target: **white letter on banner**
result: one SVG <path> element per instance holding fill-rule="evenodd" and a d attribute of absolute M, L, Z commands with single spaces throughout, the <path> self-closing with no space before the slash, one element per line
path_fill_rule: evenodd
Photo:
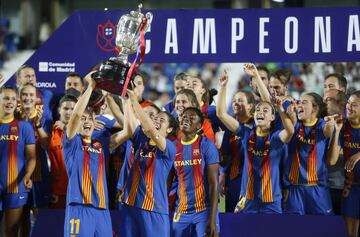
<path fill-rule="evenodd" d="M 170 52 L 170 48 L 172 48 L 173 54 L 178 54 L 178 49 L 177 32 L 176 19 L 174 18 L 169 18 L 167 22 L 166 34 L 165 49 L 165 54 L 169 54 Z"/>
<path fill-rule="evenodd" d="M 287 17 L 285 21 L 285 51 L 290 54 L 296 53 L 298 49 L 298 19 L 295 17 Z M 292 34 L 293 32 L 292 49 L 290 46 L 290 26 L 292 23 Z"/>
<path fill-rule="evenodd" d="M 348 36 L 348 40 L 347 51 L 350 52 L 351 52 L 354 44 L 355 44 L 356 51 L 360 51 L 360 37 L 359 20 L 358 15 L 350 15 L 349 18 Z M 354 39 L 353 37 L 354 35 Z"/>
<path fill-rule="evenodd" d="M 145 42 L 145 54 L 148 54 L 150 52 L 151 48 L 151 41 L 150 39 L 146 39 Z M 151 32 L 151 25 L 150 25 L 147 31 L 147 32 Z"/>
<path fill-rule="evenodd" d="M 206 18 L 205 28 L 205 32 L 204 33 L 203 19 L 201 18 L 195 18 L 194 21 L 193 41 L 192 48 L 192 54 L 197 54 L 198 52 L 197 47 L 199 41 L 200 47 L 200 53 L 203 54 L 208 54 L 209 52 L 209 41 L 211 41 L 211 52 L 212 54 L 216 54 L 216 38 L 215 23 L 215 19 L 213 18 Z"/>
<path fill-rule="evenodd" d="M 325 33 L 324 24 L 324 17 L 315 17 L 315 30 L 314 51 L 315 53 L 319 53 L 320 42 L 319 38 L 321 39 L 321 43 L 322 49 L 321 51 L 325 53 L 331 52 L 331 40 L 330 21 L 330 17 L 328 16 L 325 18 L 326 22 L 326 31 Z M 326 32 L 326 36 L 325 34 Z"/>
<path fill-rule="evenodd" d="M 242 18 L 232 18 L 232 32 L 231 43 L 232 41 L 231 48 L 231 53 L 234 54 L 237 52 L 237 42 L 243 39 L 244 35 L 244 22 Z M 238 33 L 237 35 L 237 31 L 238 29 Z"/>
<path fill-rule="evenodd" d="M 269 48 L 265 48 L 264 44 L 265 36 L 268 36 L 268 31 L 265 31 L 265 23 L 269 22 L 269 18 L 267 17 L 260 17 L 259 22 L 259 53 L 269 53 Z"/>

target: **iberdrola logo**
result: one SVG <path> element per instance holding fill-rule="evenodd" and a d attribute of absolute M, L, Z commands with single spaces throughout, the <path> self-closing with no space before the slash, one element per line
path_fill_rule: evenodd
<path fill-rule="evenodd" d="M 116 25 L 114 24 L 109 20 L 104 24 L 99 24 L 97 28 L 97 30 L 96 41 L 101 50 L 108 52 L 115 51 L 116 49 L 115 43 L 116 31 Z"/>

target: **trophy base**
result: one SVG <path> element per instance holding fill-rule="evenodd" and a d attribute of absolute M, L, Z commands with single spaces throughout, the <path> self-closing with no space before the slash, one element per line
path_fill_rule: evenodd
<path fill-rule="evenodd" d="M 128 72 L 130 67 L 127 65 L 125 65 L 114 58 L 110 58 L 102 63 L 98 71 L 92 74 L 92 78 L 96 81 L 97 88 L 105 90 L 113 94 L 121 95 Z"/>

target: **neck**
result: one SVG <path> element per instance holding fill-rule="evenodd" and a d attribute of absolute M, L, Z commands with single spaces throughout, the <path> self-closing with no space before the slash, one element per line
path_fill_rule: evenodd
<path fill-rule="evenodd" d="M 0 120 L 8 120 L 14 118 L 14 114 L 10 114 L 0 113 Z"/>
<path fill-rule="evenodd" d="M 256 129 L 256 133 L 259 134 L 266 134 L 270 132 L 270 126 L 257 126 Z"/>
<path fill-rule="evenodd" d="M 237 120 L 241 123 L 245 124 L 249 122 L 248 121 L 253 117 L 247 115 L 247 114 L 243 115 L 237 115 Z"/>
<path fill-rule="evenodd" d="M 23 114 L 27 117 L 29 117 L 34 113 L 35 109 L 34 107 L 30 108 L 27 108 L 23 109 Z"/>
<path fill-rule="evenodd" d="M 310 117 L 305 119 L 304 118 L 303 123 L 307 123 L 306 124 L 314 122 L 317 118 L 315 114 L 311 114 L 311 116 L 308 116 Z"/>
<path fill-rule="evenodd" d="M 357 118 L 349 119 L 349 121 L 352 126 L 357 126 L 355 127 L 360 126 L 360 119 L 358 116 Z"/>
<path fill-rule="evenodd" d="M 182 135 L 181 140 L 185 142 L 188 142 L 195 138 L 196 134 L 197 136 L 196 132 L 197 131 L 190 133 L 186 133 L 182 132 Z"/>

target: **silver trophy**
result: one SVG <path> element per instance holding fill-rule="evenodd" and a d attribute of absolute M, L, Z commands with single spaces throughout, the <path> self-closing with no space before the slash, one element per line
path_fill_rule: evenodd
<path fill-rule="evenodd" d="M 119 55 L 116 57 L 112 57 L 101 64 L 98 71 L 93 74 L 92 76 L 97 83 L 97 87 L 103 89 L 112 93 L 120 95 L 123 89 L 127 74 L 131 65 L 128 61 L 128 55 L 136 52 L 139 41 L 140 29 L 143 28 L 145 34 L 147 32 L 150 26 L 153 17 L 152 13 L 148 12 L 145 16 L 141 11 L 142 7 L 142 4 L 139 4 L 138 11 L 131 11 L 130 14 L 123 15 L 119 20 L 117 27 L 116 36 L 116 44 L 120 49 Z"/>

